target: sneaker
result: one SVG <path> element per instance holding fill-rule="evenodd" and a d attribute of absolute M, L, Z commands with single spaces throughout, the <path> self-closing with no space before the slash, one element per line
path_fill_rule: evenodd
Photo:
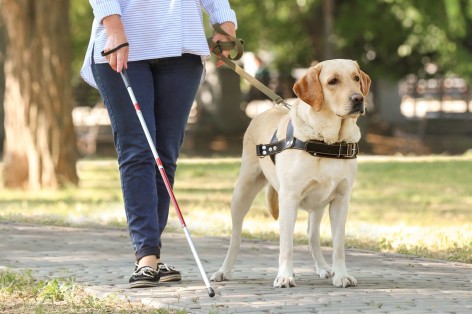
<path fill-rule="evenodd" d="M 143 267 L 136 269 L 129 279 L 130 287 L 133 288 L 149 287 L 153 287 L 157 286 L 160 280 L 160 276 L 161 276 L 159 268 L 155 270 L 151 267 L 147 266 L 143 266 Z"/>
<path fill-rule="evenodd" d="M 160 276 L 160 281 L 163 282 L 180 281 L 181 279 L 181 273 L 174 268 L 163 263 L 158 263 L 157 268 L 159 270 Z"/>

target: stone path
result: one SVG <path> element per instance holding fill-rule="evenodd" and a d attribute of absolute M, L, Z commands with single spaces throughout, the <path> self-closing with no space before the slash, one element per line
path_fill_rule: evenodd
<path fill-rule="evenodd" d="M 82 284 L 87 287 L 87 291 L 100 297 L 112 294 L 159 308 L 182 308 L 191 313 L 472 313 L 472 265 L 356 250 L 346 250 L 347 265 L 351 275 L 357 278 L 359 286 L 345 289 L 334 287 L 330 280 L 317 278 L 312 260 L 307 246 L 299 245 L 294 249 L 294 260 L 297 287 L 276 289 L 271 285 L 277 273 L 278 245 L 271 241 L 243 240 L 241 250 L 232 281 L 211 284 L 217 295 L 213 298 L 209 297 L 183 232 L 166 234 L 163 242 L 171 253 L 165 254 L 165 262 L 182 270 L 184 280 L 177 283 L 162 283 L 159 287 L 144 289 L 129 289 L 127 283 L 129 276 L 133 270 L 133 256 L 127 232 L 122 229 L 103 229 L 69 228 L 7 223 L 0 223 L 0 268 L 31 268 L 35 277 L 61 277 L 72 275 Z M 194 237 L 194 242 L 203 265 L 209 276 L 221 266 L 230 239 L 219 237 Z M 331 252 L 327 248 L 325 253 L 328 258 Z"/>

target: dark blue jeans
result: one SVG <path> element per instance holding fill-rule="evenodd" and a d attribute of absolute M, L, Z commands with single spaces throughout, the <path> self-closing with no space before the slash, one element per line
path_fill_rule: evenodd
<path fill-rule="evenodd" d="M 149 255 L 156 255 L 159 259 L 161 248 L 161 237 L 168 220 L 170 198 L 156 164 L 132 103 L 119 73 L 115 72 L 108 64 L 92 64 L 93 73 L 110 118 L 118 158 L 123 196 L 129 231 L 137 260 Z M 189 113 L 197 92 L 203 71 L 203 65 L 200 56 L 185 54 L 180 57 L 176 57 L 133 62 L 129 62 L 127 72 L 135 95 L 169 180 L 173 186 L 177 159 L 179 154 Z"/>

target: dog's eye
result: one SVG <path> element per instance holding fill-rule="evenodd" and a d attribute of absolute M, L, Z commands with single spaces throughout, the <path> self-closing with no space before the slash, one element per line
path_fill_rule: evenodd
<path fill-rule="evenodd" d="M 355 81 L 358 82 L 360 81 L 360 78 L 357 74 L 354 78 Z"/>
<path fill-rule="evenodd" d="M 337 82 L 339 82 L 337 78 L 334 78 L 328 81 L 328 85 L 335 85 L 339 83 Z"/>

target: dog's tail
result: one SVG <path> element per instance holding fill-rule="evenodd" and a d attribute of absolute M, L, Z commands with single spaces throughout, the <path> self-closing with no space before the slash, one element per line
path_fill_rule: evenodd
<path fill-rule="evenodd" d="M 265 189 L 265 196 L 267 205 L 272 216 L 275 220 L 277 220 L 279 216 L 279 215 L 278 194 L 276 190 L 269 184 L 268 183 Z"/>

